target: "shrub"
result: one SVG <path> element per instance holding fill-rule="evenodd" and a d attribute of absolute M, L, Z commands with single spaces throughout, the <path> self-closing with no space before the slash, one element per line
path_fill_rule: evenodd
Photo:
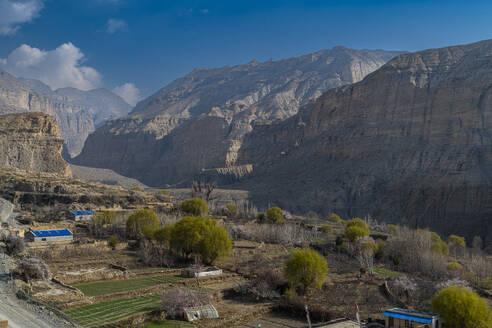
<path fill-rule="evenodd" d="M 143 189 L 137 186 L 135 187 L 134 187 L 130 190 L 142 192 L 143 190 Z"/>
<path fill-rule="evenodd" d="M 269 223 L 276 224 L 283 224 L 284 222 L 284 216 L 281 208 L 277 207 L 272 207 L 268 209 L 266 213 L 266 219 Z"/>
<path fill-rule="evenodd" d="M 321 226 L 320 230 L 324 233 L 331 233 L 329 234 L 333 233 L 333 228 L 332 226 L 328 224 L 325 224 Z"/>
<path fill-rule="evenodd" d="M 462 265 L 457 262 L 450 262 L 449 264 L 448 262 L 447 268 L 449 271 L 458 272 L 462 272 L 463 270 L 463 269 Z"/>
<path fill-rule="evenodd" d="M 115 249 L 115 248 L 119 242 L 118 238 L 116 237 L 118 236 L 113 235 L 109 238 L 108 242 L 108 246 L 109 246 L 114 249 Z"/>
<path fill-rule="evenodd" d="M 168 291 L 162 295 L 162 308 L 166 313 L 167 317 L 174 318 L 180 318 L 184 316 L 184 308 L 191 307 L 206 305 L 210 303 L 210 298 L 207 294 L 201 293 L 188 289 L 175 288 Z"/>
<path fill-rule="evenodd" d="M 477 294 L 465 287 L 452 286 L 439 291 L 432 300 L 432 308 L 433 312 L 440 314 L 445 322 L 447 328 L 487 328 L 492 327 L 492 313 L 486 301 Z"/>
<path fill-rule="evenodd" d="M 16 270 L 18 274 L 24 277 L 26 281 L 34 279 L 44 279 L 42 280 L 50 279 L 51 273 L 47 264 L 43 260 L 36 257 L 28 257 L 30 258 L 25 258 L 21 260 Z"/>
<path fill-rule="evenodd" d="M 346 221 L 345 224 L 346 228 L 350 227 L 355 226 L 368 230 L 370 230 L 369 229 L 365 221 L 359 218 L 353 218 L 353 219 Z"/>
<path fill-rule="evenodd" d="M 234 203 L 230 203 L 225 206 L 225 209 L 228 216 L 232 216 L 232 217 L 236 216 L 238 212 L 237 207 Z"/>
<path fill-rule="evenodd" d="M 389 232 L 392 233 L 396 233 L 397 229 L 397 226 L 393 224 L 388 224 L 387 227 Z"/>
<path fill-rule="evenodd" d="M 329 221 L 336 223 L 342 223 L 342 221 L 343 221 L 339 215 L 335 213 L 331 213 L 329 216 Z"/>
<path fill-rule="evenodd" d="M 171 234 L 174 227 L 174 224 L 169 224 L 165 226 L 157 229 L 154 232 L 153 238 L 157 241 L 162 245 L 167 244 L 169 244 L 171 238 Z"/>
<path fill-rule="evenodd" d="M 352 242 L 360 238 L 367 236 L 369 236 L 370 232 L 367 228 L 365 229 L 362 227 L 355 225 L 351 225 L 353 226 L 347 226 L 345 229 L 345 235 L 348 240 Z"/>
<path fill-rule="evenodd" d="M 96 221 L 101 224 L 109 224 L 113 221 L 115 216 L 114 212 L 110 211 L 98 211 L 92 218 L 92 220 Z"/>
<path fill-rule="evenodd" d="M 170 233 L 170 244 L 171 248 L 187 257 L 193 254 L 201 255 L 202 261 L 208 264 L 213 263 L 214 261 L 229 255 L 232 248 L 232 244 L 228 235 L 224 228 L 218 226 L 216 221 L 202 217 L 184 217 L 174 225 Z"/>
<path fill-rule="evenodd" d="M 328 271 L 328 266 L 325 258 L 315 251 L 311 249 L 301 249 L 294 252 L 286 263 L 284 274 L 292 290 L 299 286 L 305 290 L 309 288 L 313 288 L 320 289 L 326 280 L 326 275 Z"/>
<path fill-rule="evenodd" d="M 161 194 L 165 196 L 170 196 L 170 192 L 167 190 L 163 189 L 159 191 L 160 193 Z"/>
<path fill-rule="evenodd" d="M 160 223 L 158 218 L 154 211 L 147 209 L 138 210 L 128 218 L 126 224 L 127 234 L 131 237 L 135 238 L 139 238 L 143 235 L 148 238 L 152 235 L 155 230 L 159 227 Z"/>
<path fill-rule="evenodd" d="M 10 255 L 15 255 L 19 254 L 23 252 L 25 248 L 25 244 L 22 238 L 21 238 L 17 236 L 8 236 L 8 237 L 5 243 L 6 243 L 6 252 Z"/>
<path fill-rule="evenodd" d="M 448 245 L 454 245 L 463 248 L 467 247 L 466 246 L 465 238 L 455 235 L 450 235 L 447 240 Z"/>
<path fill-rule="evenodd" d="M 179 205 L 179 209 L 183 212 L 190 215 L 197 216 L 203 215 L 207 215 L 209 210 L 207 205 L 205 201 L 203 199 L 199 198 L 193 198 L 185 200 Z"/>
<path fill-rule="evenodd" d="M 433 241 L 431 245 L 431 250 L 435 253 L 441 255 L 449 255 L 449 248 L 447 244 L 445 242 L 441 241 Z"/>

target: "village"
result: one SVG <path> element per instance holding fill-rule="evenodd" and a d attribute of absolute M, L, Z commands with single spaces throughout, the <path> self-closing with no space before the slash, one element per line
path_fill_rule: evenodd
<path fill-rule="evenodd" d="M 335 214 L 323 220 L 313 213 L 305 216 L 296 216 L 276 208 L 261 213 L 253 205 L 242 199 L 212 197 L 192 191 L 175 193 L 171 190 L 135 190 L 141 194 L 158 194 L 156 198 L 135 208 L 102 208 L 90 207 L 71 211 L 57 205 L 62 214 L 56 219 L 25 219 L 26 214 L 4 199 L 2 205 L 3 250 L 12 257 L 11 278 L 16 292 L 47 306 L 69 323 L 77 327 L 236 327 L 291 328 L 312 327 L 335 328 L 363 327 L 408 328 L 441 328 L 443 321 L 440 315 L 429 313 L 430 301 L 438 287 L 429 287 L 437 277 L 469 286 L 473 281 L 491 303 L 490 259 L 477 250 L 471 250 L 441 241 L 440 247 L 449 247 L 452 253 L 440 254 L 425 250 L 425 255 L 432 258 L 417 261 L 433 261 L 433 277 L 419 273 L 409 277 L 405 272 L 423 270 L 403 263 L 398 268 L 384 264 L 384 256 L 391 257 L 390 240 L 395 237 L 399 243 L 408 242 L 403 235 L 416 234 L 433 244 L 436 237 L 425 231 L 414 232 L 403 227 L 381 224 L 370 218 L 343 220 Z M 174 255 L 172 242 L 165 228 L 178 224 L 188 214 L 191 219 L 203 217 L 227 232 L 232 244 L 227 253 L 212 262 L 195 250 L 185 257 Z M 321 286 L 304 288 L 300 284 L 291 296 L 292 287 L 284 276 L 284 266 L 297 250 L 313 249 L 328 265 Z M 139 214 L 148 213 L 158 221 L 150 234 L 143 225 L 134 230 L 129 222 Z M 350 236 L 352 223 L 368 230 L 359 236 Z M 469 265 L 467 276 L 464 269 L 449 268 L 448 261 Z M 482 268 L 471 262 L 467 254 L 472 254 L 475 262 L 480 255 Z M 367 251 L 364 243 L 370 244 L 371 251 Z M 193 204 L 190 209 L 182 204 Z"/>

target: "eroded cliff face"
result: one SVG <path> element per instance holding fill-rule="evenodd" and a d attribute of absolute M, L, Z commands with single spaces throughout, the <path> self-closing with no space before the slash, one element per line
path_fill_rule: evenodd
<path fill-rule="evenodd" d="M 238 164 L 252 164 L 254 168 L 251 178 L 239 186 L 253 191 L 254 198 L 265 204 L 270 202 L 295 211 L 315 210 L 321 213 L 336 212 L 346 217 L 370 215 L 381 220 L 408 224 L 415 227 L 429 227 L 445 234 L 456 233 L 464 235 L 469 239 L 478 234 L 488 243 L 492 241 L 492 40 L 468 45 L 430 50 L 397 57 L 358 83 L 328 91 L 313 104 L 305 108 L 296 116 L 274 125 L 257 127 L 247 136 L 239 153 Z"/>
<path fill-rule="evenodd" d="M 72 88 L 65 88 L 52 91 L 48 86 L 37 80 L 17 78 L 4 71 L 0 71 L 0 114 L 28 112 L 42 112 L 51 115 L 57 122 L 66 145 L 68 153 L 72 156 L 79 154 L 88 135 L 107 120 L 116 118 L 125 115 L 131 110 L 131 106 L 126 103 L 118 96 L 105 89 L 99 89 L 87 91 L 83 91 Z"/>
<path fill-rule="evenodd" d="M 63 141 L 60 136 L 60 132 L 56 123 L 49 115 L 41 113 L 27 113 L 23 114 L 16 114 L 0 115 L 0 169 L 14 168 L 34 172 L 42 172 L 55 173 L 62 176 L 71 176 L 70 168 L 61 156 Z"/>
<path fill-rule="evenodd" d="M 87 138 L 83 152 L 75 159 L 73 163 L 95 167 L 110 168 L 121 174 L 133 177 L 153 186 L 188 184 L 196 175 L 206 172 L 225 183 L 249 174 L 251 168 L 237 165 L 237 157 L 245 134 L 249 133 L 256 124 L 268 124 L 286 119 L 296 114 L 299 108 L 315 99 L 328 89 L 359 81 L 365 76 L 378 68 L 400 52 L 355 50 L 339 47 L 300 57 L 261 63 L 254 61 L 246 65 L 231 66 L 215 69 L 198 69 L 170 84 L 139 104 L 129 116 L 108 122 Z"/>

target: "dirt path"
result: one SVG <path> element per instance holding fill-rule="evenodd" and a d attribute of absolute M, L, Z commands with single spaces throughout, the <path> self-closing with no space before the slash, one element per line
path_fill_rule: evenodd
<path fill-rule="evenodd" d="M 1 253 L 0 256 L 0 320 L 8 320 L 8 328 L 64 328 L 73 327 L 75 326 L 63 322 L 52 313 L 38 306 L 19 299 L 15 295 L 14 290 L 12 286 L 10 274 L 10 258 Z"/>

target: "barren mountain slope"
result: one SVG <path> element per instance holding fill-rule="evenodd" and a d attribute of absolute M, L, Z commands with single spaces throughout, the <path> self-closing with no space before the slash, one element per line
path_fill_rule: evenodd
<path fill-rule="evenodd" d="M 243 189 L 251 189 L 256 200 L 265 204 L 272 202 L 295 211 L 313 210 L 324 213 L 335 212 L 347 217 L 368 215 L 391 222 L 401 222 L 420 227 L 430 227 L 444 233 L 465 234 L 469 241 L 475 235 L 480 235 L 488 244 L 492 241 L 492 40 L 467 45 L 430 50 L 398 56 L 359 83 L 328 91 L 315 102 L 290 119 L 270 126 L 258 126 L 245 140 L 239 154 L 238 165 L 252 165 L 254 169 L 249 180 L 239 185 Z"/>
<path fill-rule="evenodd" d="M 123 175 L 134 177 L 149 185 L 162 186 L 169 184 L 187 185 L 194 177 L 205 169 L 223 175 L 230 175 L 237 179 L 248 172 L 249 167 L 236 167 L 237 153 L 242 143 L 243 136 L 257 124 L 267 124 L 296 115 L 298 108 L 316 98 L 328 89 L 358 81 L 399 53 L 386 51 L 354 50 L 338 47 L 300 57 L 261 63 L 253 61 L 248 64 L 214 69 L 197 69 L 184 77 L 173 82 L 136 106 L 129 116 L 108 122 L 89 137 L 81 154 L 74 162 L 86 166 L 109 168 Z"/>

